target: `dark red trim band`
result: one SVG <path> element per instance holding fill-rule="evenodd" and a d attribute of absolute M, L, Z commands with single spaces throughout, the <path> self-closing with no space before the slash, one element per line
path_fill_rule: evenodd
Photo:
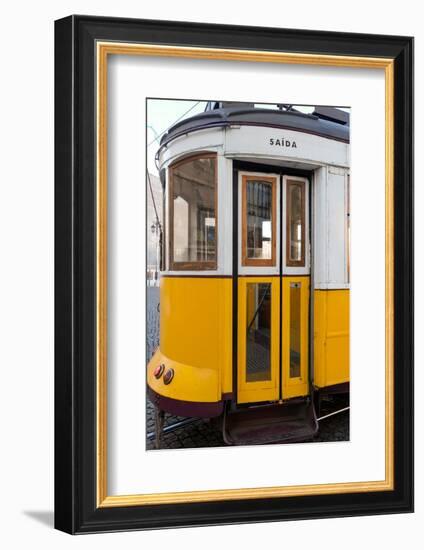
<path fill-rule="evenodd" d="M 341 383 L 329 386 L 322 387 L 318 388 L 318 390 L 321 394 L 322 395 L 327 395 L 341 393 L 348 393 L 350 390 L 350 383 L 348 382 L 343 382 L 345 383 Z"/>
<path fill-rule="evenodd" d="M 148 386 L 147 385 L 147 390 L 150 401 L 159 409 L 174 415 L 188 417 L 210 418 L 220 416 L 223 411 L 223 401 L 213 402 L 195 402 L 179 400 L 163 396 L 157 393 Z"/>
<path fill-rule="evenodd" d="M 233 392 L 229 392 L 227 393 L 223 393 L 222 396 L 222 400 L 224 401 L 228 401 L 232 400 L 234 396 Z"/>

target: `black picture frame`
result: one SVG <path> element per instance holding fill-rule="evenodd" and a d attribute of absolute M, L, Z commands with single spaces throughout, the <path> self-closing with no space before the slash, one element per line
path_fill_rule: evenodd
<path fill-rule="evenodd" d="M 413 38 L 408 37 L 204 24 L 73 15 L 55 22 L 55 527 L 69 533 L 80 533 L 287 520 L 411 512 L 413 508 Z M 98 507 L 96 495 L 96 234 L 96 160 L 95 45 L 98 40 L 238 49 L 246 49 L 328 55 L 389 58 L 394 60 L 394 299 L 394 490 L 353 493 L 136 506 Z"/>

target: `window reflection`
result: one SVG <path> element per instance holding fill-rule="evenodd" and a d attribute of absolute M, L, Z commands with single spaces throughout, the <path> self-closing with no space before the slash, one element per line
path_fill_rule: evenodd
<path fill-rule="evenodd" d="M 304 256 L 305 229 L 304 224 L 305 217 L 304 182 L 295 182 L 289 181 L 287 184 L 287 265 L 301 266 L 305 265 Z"/>
<path fill-rule="evenodd" d="M 216 170 L 215 157 L 191 159 L 171 169 L 172 187 L 172 203 L 170 224 L 173 230 L 171 248 L 173 268 L 206 269 L 216 268 L 216 182 L 215 174 Z"/>

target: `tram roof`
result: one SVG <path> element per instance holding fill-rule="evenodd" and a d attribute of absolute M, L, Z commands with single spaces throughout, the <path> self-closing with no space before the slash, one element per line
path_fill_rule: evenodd
<path fill-rule="evenodd" d="M 161 139 L 160 144 L 162 146 L 180 135 L 199 130 L 217 127 L 224 127 L 234 125 L 262 126 L 296 131 L 313 134 L 338 141 L 349 142 L 349 115 L 339 110 L 330 108 L 316 107 L 312 114 L 307 114 L 294 110 L 286 110 L 250 107 L 233 106 L 210 109 L 189 118 L 183 120 L 171 126 Z"/>

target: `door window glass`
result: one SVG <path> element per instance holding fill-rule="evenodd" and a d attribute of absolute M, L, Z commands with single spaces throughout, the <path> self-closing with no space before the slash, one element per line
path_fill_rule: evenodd
<path fill-rule="evenodd" d="M 271 283 L 248 283 L 246 286 L 246 305 L 247 309 L 246 322 L 246 382 L 253 382 L 271 380 Z"/>
<path fill-rule="evenodd" d="M 301 369 L 301 283 L 290 283 L 290 372 L 289 374 L 290 378 L 295 378 L 300 377 Z"/>
<path fill-rule="evenodd" d="M 255 265 L 260 266 L 275 265 L 275 216 L 276 188 L 275 178 L 261 178 L 243 177 L 243 221 L 242 219 L 243 226 L 243 265 Z"/>

